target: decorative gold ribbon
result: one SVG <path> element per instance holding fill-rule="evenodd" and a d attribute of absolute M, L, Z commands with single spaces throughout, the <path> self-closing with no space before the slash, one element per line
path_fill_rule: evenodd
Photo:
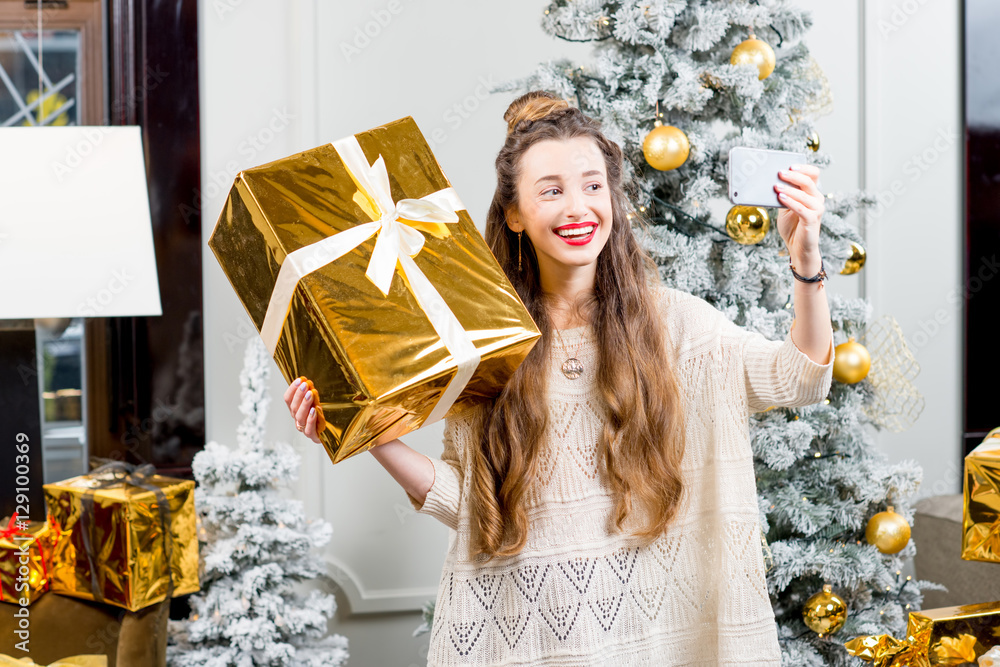
<path fill-rule="evenodd" d="M 409 283 L 415 297 L 445 346 L 455 359 L 457 371 L 425 422 L 429 424 L 442 419 L 471 379 L 480 361 L 480 356 L 473 342 L 444 300 L 412 259 L 424 246 L 424 236 L 405 221 L 452 223 L 460 221 L 456 211 L 466 209 L 453 188 L 442 189 L 419 199 L 393 200 L 387 171 L 381 154 L 371 166 L 355 137 L 349 136 L 333 144 L 359 189 L 354 197 L 374 221 L 361 224 L 288 254 L 281 265 L 260 332 L 265 344 L 273 357 L 298 282 L 306 275 L 340 258 L 373 236 L 378 236 L 365 274 L 384 295 L 388 294 L 398 264 Z"/>

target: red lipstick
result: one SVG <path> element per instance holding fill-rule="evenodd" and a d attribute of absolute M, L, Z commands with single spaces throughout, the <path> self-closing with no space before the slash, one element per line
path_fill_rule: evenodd
<path fill-rule="evenodd" d="M 569 224 L 558 227 L 553 231 L 560 239 L 570 245 L 585 245 L 593 239 L 599 226 L 596 222 L 582 222 Z M 593 227 L 591 233 L 585 236 L 579 236 L 571 238 L 560 236 L 558 230 L 570 230 L 584 228 Z"/>

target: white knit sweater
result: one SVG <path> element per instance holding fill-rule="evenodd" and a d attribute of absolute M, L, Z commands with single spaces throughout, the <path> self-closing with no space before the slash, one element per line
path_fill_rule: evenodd
<path fill-rule="evenodd" d="M 558 665 L 562 666 L 779 665 L 780 659 L 775 623 L 766 588 L 753 464 L 748 431 L 748 414 L 775 406 L 804 406 L 823 400 L 830 388 L 833 358 L 825 366 L 812 362 L 788 337 L 780 343 L 738 327 L 703 299 L 666 287 L 659 289 L 670 351 L 686 402 L 686 448 L 682 466 L 686 491 L 676 521 L 650 546 L 640 547 L 626 534 L 615 531 L 610 520 L 613 503 L 596 450 L 603 417 L 594 379 L 598 351 L 590 326 L 561 331 L 564 345 L 584 363 L 584 375 L 572 381 L 559 372 L 564 356 L 552 360 L 548 377 L 549 427 L 539 473 L 528 496 L 530 527 L 527 545 L 519 555 L 485 563 L 470 558 L 468 449 L 478 445 L 469 412 L 447 420 L 442 459 L 432 459 L 436 478 L 422 506 L 410 499 L 418 511 L 435 517 L 453 529 L 439 588 L 430 639 L 429 665 Z"/>

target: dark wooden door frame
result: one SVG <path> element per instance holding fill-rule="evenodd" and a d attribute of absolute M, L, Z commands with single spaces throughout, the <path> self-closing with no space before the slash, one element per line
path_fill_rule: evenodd
<path fill-rule="evenodd" d="M 142 132 L 163 316 L 93 319 L 87 322 L 88 395 L 99 398 L 88 403 L 89 437 L 92 455 L 140 463 L 152 462 L 164 473 L 189 475 L 191 458 L 204 444 L 204 398 L 202 248 L 200 211 L 189 206 L 200 187 L 200 139 L 197 28 L 197 0 L 107 0 L 108 121 L 112 125 L 140 125 Z"/>
<path fill-rule="evenodd" d="M 987 108 L 1000 92 L 1000 81 L 995 73 L 1000 51 L 995 35 L 1000 26 L 1000 9 L 993 0 L 963 0 L 963 64 L 964 196 L 964 241 L 963 282 L 965 313 L 963 332 L 963 456 L 978 444 L 990 429 L 1000 426 L 1000 410 L 997 406 L 997 392 L 1000 381 L 1000 359 L 995 342 L 1000 313 L 1000 165 L 1000 110 Z"/>

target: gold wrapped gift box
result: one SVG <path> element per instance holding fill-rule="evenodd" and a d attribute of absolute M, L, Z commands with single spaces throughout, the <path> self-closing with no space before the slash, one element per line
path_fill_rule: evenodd
<path fill-rule="evenodd" d="M 59 529 L 44 522 L 19 521 L 16 514 L 0 522 L 0 596 L 0 601 L 19 605 L 23 600 L 29 605 L 49 589 L 50 581 L 51 559 Z M 21 570 L 22 566 L 27 569 L 27 573 Z"/>
<path fill-rule="evenodd" d="M 1000 642 L 1000 601 L 910 612 L 906 639 L 899 640 L 887 635 L 864 636 L 853 639 L 845 644 L 849 653 L 877 667 L 954 667 L 977 662 L 978 658 Z"/>
<path fill-rule="evenodd" d="M 52 560 L 51 587 L 57 593 L 102 602 L 135 611 L 171 597 L 199 591 L 198 568 L 198 545 L 195 529 L 194 482 L 152 474 L 142 474 L 104 471 L 105 466 L 92 473 L 43 486 L 50 518 L 56 522 L 63 533 L 55 547 Z"/>
<path fill-rule="evenodd" d="M 108 663 L 107 657 L 103 655 L 79 655 L 62 659 L 48 665 L 47 667 L 107 667 Z M 0 667 L 46 667 L 39 665 L 28 658 L 17 659 L 7 655 L 0 654 Z"/>
<path fill-rule="evenodd" d="M 990 432 L 981 444 L 965 457 L 962 559 L 995 562 L 1000 563 L 1000 427 Z"/>
<path fill-rule="evenodd" d="M 319 436 L 334 463 L 456 411 L 497 395 L 541 334 L 472 221 L 412 118 L 408 117 L 238 174 L 209 244 L 286 380 L 307 377 L 317 390 L 322 421 Z"/>

